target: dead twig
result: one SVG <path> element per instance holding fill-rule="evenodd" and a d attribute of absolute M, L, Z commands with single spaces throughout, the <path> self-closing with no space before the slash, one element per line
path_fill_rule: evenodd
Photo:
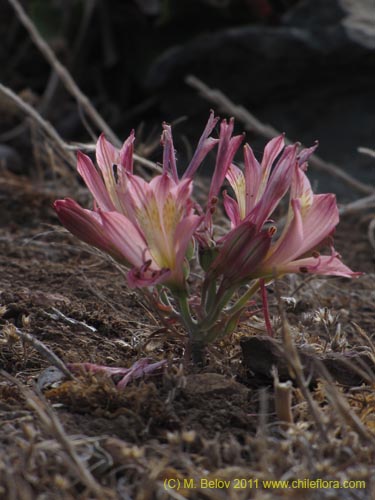
<path fill-rule="evenodd" d="M 19 109 L 21 109 L 25 114 L 29 115 L 54 142 L 67 160 L 69 164 L 74 165 L 76 162 L 74 154 L 71 153 L 65 142 L 61 137 L 53 126 L 46 120 L 41 116 L 39 112 L 26 102 L 8 87 L 0 83 L 0 91 L 15 103 Z"/>
<path fill-rule="evenodd" d="M 36 27 L 17 0 L 8 0 L 16 12 L 19 19 L 28 32 L 31 38 L 40 51 L 57 73 L 69 93 L 74 96 L 78 103 L 98 128 L 105 133 L 109 140 L 117 146 L 121 146 L 121 142 L 115 133 L 103 119 L 91 103 L 87 96 L 82 92 L 70 74 L 66 67 L 61 64 L 49 46 L 41 36 Z"/>
<path fill-rule="evenodd" d="M 364 154 L 373 158 L 375 158 L 375 150 L 370 148 L 364 147 L 358 147 L 357 151 L 362 154 Z"/>
<path fill-rule="evenodd" d="M 258 119 L 242 106 L 235 104 L 224 94 L 219 90 L 210 88 L 204 83 L 193 75 L 190 75 L 185 78 L 186 83 L 196 89 L 209 101 L 214 103 L 225 112 L 233 116 L 242 122 L 245 129 L 258 134 L 269 140 L 277 135 L 281 133 L 273 127 L 262 123 Z M 363 193 L 370 194 L 374 194 L 374 188 L 357 180 L 343 170 L 338 166 L 327 162 L 314 154 L 309 158 L 309 164 L 316 169 L 327 172 L 331 175 L 337 177 L 350 186 Z M 291 141 L 286 137 L 286 143 L 291 143 Z"/>
<path fill-rule="evenodd" d="M 95 151 L 95 144 L 77 143 L 68 144 L 61 137 L 51 123 L 44 119 L 37 110 L 32 107 L 8 87 L 0 83 L 0 91 L 15 103 L 23 112 L 31 117 L 51 139 L 57 146 L 70 165 L 74 166 L 76 163 L 76 159 L 72 151 L 85 150 L 83 151 L 91 152 Z M 152 170 L 160 173 L 162 170 L 160 166 L 151 161 L 136 154 L 134 154 L 134 159 L 142 165 Z"/>
<path fill-rule="evenodd" d="M 375 443 L 374 436 L 368 431 L 359 418 L 352 410 L 344 397 L 336 388 L 332 377 L 326 368 L 317 358 L 315 361 L 324 379 L 324 383 L 327 395 L 331 402 L 336 408 L 339 415 L 340 415 L 344 422 L 351 426 L 365 442 L 370 442 Z"/>
<path fill-rule="evenodd" d="M 25 342 L 31 344 L 36 351 L 44 358 L 64 374 L 67 378 L 71 380 L 75 379 L 74 375 L 70 371 L 62 360 L 48 347 L 42 342 L 30 334 L 23 331 L 16 327 L 15 330 L 16 334 Z"/>
<path fill-rule="evenodd" d="M 281 317 L 283 344 L 283 352 L 290 368 L 291 374 L 294 378 L 305 399 L 317 426 L 317 428 L 322 439 L 327 440 L 327 432 L 321 412 L 318 406 L 314 400 L 311 393 L 308 388 L 308 383 L 305 377 L 301 360 L 296 347 L 293 341 L 289 325 L 282 302 L 278 282 L 275 278 L 275 292 L 277 299 L 280 317 Z"/>
<path fill-rule="evenodd" d="M 42 54 L 45 57 L 61 80 L 67 90 L 76 100 L 78 104 L 92 121 L 99 130 L 104 133 L 109 140 L 117 147 L 121 146 L 121 142 L 119 138 L 94 107 L 89 99 L 80 89 L 67 69 L 57 58 L 52 50 L 40 34 L 30 18 L 17 0 L 8 0 L 16 12 L 19 19 L 28 32 L 31 38 Z M 20 104 L 20 99 L 14 101 L 26 112 L 34 118 L 41 126 L 44 121 L 43 129 L 50 133 L 60 146 L 64 146 L 67 150 L 77 149 L 66 144 L 61 138 L 53 127 L 40 116 L 38 112 L 29 106 L 28 108 Z M 134 153 L 134 159 L 142 165 L 160 172 L 160 167 L 154 163 Z M 17 96 L 8 88 L 6 94 L 11 97 Z M 2 86 L 1 90 L 6 87 Z M 8 92 L 12 92 L 13 96 Z"/>
<path fill-rule="evenodd" d="M 375 207 L 375 194 L 372 194 L 372 195 L 361 198 L 353 202 L 347 204 L 340 207 L 339 210 L 340 215 L 348 214 L 349 213 L 353 213 Z"/>

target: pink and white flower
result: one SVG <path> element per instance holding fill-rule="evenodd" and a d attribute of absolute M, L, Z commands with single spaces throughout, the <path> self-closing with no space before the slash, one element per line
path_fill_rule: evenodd
<path fill-rule="evenodd" d="M 266 249 L 262 259 L 258 259 L 251 273 L 247 265 L 243 267 L 243 277 L 247 276 L 247 279 L 266 278 L 270 279 L 274 276 L 292 272 L 310 272 L 315 274 L 334 275 L 350 277 L 361 273 L 354 273 L 342 263 L 333 248 L 331 256 L 320 256 L 316 251 L 333 232 L 339 221 L 339 214 L 334 194 L 314 195 L 309 181 L 304 171 L 307 167 L 307 161 L 318 145 L 302 150 L 298 155 L 298 144 L 284 148 L 284 137 L 280 136 L 271 140 L 266 146 L 262 162 L 258 163 L 250 147 L 246 145 L 244 149 L 244 171 L 232 164 L 227 171 L 226 176 L 235 194 L 236 200 L 224 192 L 224 205 L 232 226 L 232 231 L 225 236 L 225 243 L 212 267 L 226 268 L 224 256 L 226 247 L 231 240 L 237 241 L 237 228 L 241 227 L 246 220 L 250 225 L 252 235 L 247 241 L 244 236 L 241 240 L 245 248 L 240 249 L 240 240 L 236 244 L 237 255 L 246 255 L 246 245 L 250 253 L 264 232 L 264 226 L 285 194 L 290 190 L 290 202 L 285 226 L 279 238 Z M 243 260 L 238 259 L 239 266 Z M 271 230 L 276 233 L 276 227 Z"/>
<path fill-rule="evenodd" d="M 184 287 L 184 279 L 185 257 L 192 240 L 193 234 L 203 217 L 194 214 L 193 205 L 191 198 L 192 182 L 191 177 L 178 182 L 175 164 L 172 138 L 168 126 L 164 128 L 164 172 L 148 182 L 133 173 L 132 156 L 133 133 L 125 142 L 121 150 L 117 150 L 101 135 L 97 145 L 97 160 L 100 171 L 99 173 L 88 156 L 78 153 L 78 171 L 94 197 L 94 211 L 86 210 L 70 199 L 56 201 L 54 206 L 61 221 L 69 231 L 82 240 L 108 253 L 129 268 L 128 279 L 130 286 L 139 287 L 165 283 L 172 287 Z"/>

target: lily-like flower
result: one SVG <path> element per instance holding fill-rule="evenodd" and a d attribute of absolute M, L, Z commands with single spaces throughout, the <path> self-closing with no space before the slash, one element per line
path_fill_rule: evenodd
<path fill-rule="evenodd" d="M 321 256 L 317 249 L 323 245 L 332 234 L 339 221 L 339 214 L 334 194 L 328 194 L 314 195 L 309 181 L 304 171 L 307 158 L 315 148 L 311 148 L 301 152 L 300 158 L 295 167 L 295 173 L 291 187 L 290 204 L 286 222 L 282 233 L 275 243 L 270 248 L 261 267 L 261 272 L 269 277 L 274 273 L 278 275 L 294 272 L 310 273 L 324 275 L 333 275 L 347 277 L 357 276 L 361 274 L 352 271 L 340 261 L 339 254 L 332 248 L 331 256 Z"/>
<path fill-rule="evenodd" d="M 222 245 L 219 250 L 218 255 L 209 269 L 207 276 L 208 281 L 223 276 L 222 286 L 226 289 L 239 286 L 251 280 L 251 277 L 262 262 L 270 246 L 272 236 L 268 230 L 257 231 L 256 225 L 250 222 L 245 220 L 227 234 L 222 241 Z"/>
<path fill-rule="evenodd" d="M 92 194 L 94 198 L 94 211 L 86 210 L 70 199 L 56 201 L 54 206 L 61 221 L 69 231 L 82 240 L 108 253 L 129 268 L 128 279 L 130 286 L 139 287 L 164 283 L 171 287 L 178 288 L 184 287 L 185 257 L 192 240 L 193 234 L 203 217 L 194 213 L 191 197 L 192 183 L 191 177 L 178 182 L 171 132 L 167 125 L 163 133 L 164 155 L 163 174 L 157 176 L 148 183 L 140 177 L 133 174 L 132 146 L 134 138 L 133 132 L 120 150 L 115 149 L 102 135 L 99 139 L 97 146 L 97 160 L 100 171 L 99 173 L 88 156 L 78 153 L 78 170 Z"/>
<path fill-rule="evenodd" d="M 257 231 L 252 237 L 253 241 L 264 232 L 264 224 L 269 218 L 284 195 L 290 190 L 290 204 L 285 226 L 281 235 L 265 252 L 262 259 L 253 268 L 253 272 L 244 271 L 248 278 L 272 278 L 274 274 L 279 275 L 292 272 L 310 272 L 315 274 L 334 275 L 352 277 L 361 273 L 354 273 L 340 261 L 338 254 L 333 249 L 331 256 L 320 256 L 316 250 L 333 232 L 339 221 L 339 215 L 334 194 L 314 195 L 309 181 L 305 173 L 308 159 L 315 150 L 318 145 L 302 150 L 298 155 L 298 144 L 284 148 L 284 139 L 282 135 L 271 140 L 266 146 L 262 162 L 258 163 L 250 147 L 246 145 L 244 149 L 244 171 L 232 164 L 228 170 L 226 176 L 236 196 L 236 201 L 224 192 L 224 206 L 232 224 L 232 231 L 226 236 L 230 241 L 232 233 L 247 220 L 252 226 L 251 232 Z M 226 266 L 224 255 L 218 256 L 217 261 L 224 270 Z M 237 250 L 239 255 L 246 255 L 246 243 L 243 237 L 244 247 L 241 251 L 238 241 Z M 275 233 L 277 228 L 269 228 Z M 253 244 L 249 243 L 249 251 Z"/>
<path fill-rule="evenodd" d="M 244 146 L 244 172 L 233 164 L 230 165 L 226 173 L 226 177 L 234 191 L 237 201 L 224 193 L 224 205 L 233 227 L 238 225 L 241 220 L 247 219 L 252 221 L 260 229 L 273 212 L 291 185 L 294 167 L 296 161 L 298 144 L 287 146 L 276 163 L 274 162 L 280 154 L 284 147 L 284 136 L 282 135 L 271 140 L 266 146 L 261 165 L 256 159 L 249 145 Z"/>

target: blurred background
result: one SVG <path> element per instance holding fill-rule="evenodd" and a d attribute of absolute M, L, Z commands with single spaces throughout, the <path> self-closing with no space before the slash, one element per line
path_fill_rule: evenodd
<path fill-rule="evenodd" d="M 162 120 L 174 124 L 174 134 L 180 170 L 184 170 L 185 161 L 200 135 L 212 107 L 222 117 L 231 115 L 230 111 L 221 109 L 186 82 L 186 75 L 194 75 L 211 88 L 219 89 L 234 103 L 247 109 L 260 121 L 286 133 L 289 139 L 311 145 L 317 138 L 320 144 L 318 152 L 325 161 L 332 162 L 366 184 L 375 183 L 375 160 L 357 151 L 359 147 L 374 148 L 375 116 L 374 90 L 375 86 L 374 44 L 375 8 L 372 0 L 27 0 L 22 4 L 38 30 L 99 112 L 117 134 L 124 139 L 135 127 L 140 153 L 154 161 L 160 160 L 159 140 Z M 34 44 L 7 0 L 0 0 L 0 80 L 36 108 L 43 117 L 50 121 L 65 140 L 86 142 L 101 132 L 88 119 Z M 4 96 L 0 96 L 0 157 L 2 166 L 17 175 L 33 175 L 31 128 L 24 116 Z M 335 177 L 311 168 L 310 173 L 318 191 L 335 191 L 342 202 L 357 198 L 359 193 Z M 258 155 L 267 140 L 248 126 L 246 139 Z M 243 122 L 236 120 L 237 133 L 244 130 Z"/>

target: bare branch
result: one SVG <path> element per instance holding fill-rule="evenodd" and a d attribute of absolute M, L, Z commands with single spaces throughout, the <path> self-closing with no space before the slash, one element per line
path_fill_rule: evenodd
<path fill-rule="evenodd" d="M 75 379 L 74 375 L 70 371 L 65 364 L 52 350 L 39 340 L 30 334 L 22 331 L 18 328 L 14 328 L 16 333 L 23 341 L 28 343 L 32 345 L 37 352 L 54 366 L 58 369 L 69 379 Z"/>
<path fill-rule="evenodd" d="M 65 156 L 71 165 L 75 165 L 75 155 L 69 151 L 66 144 L 53 126 L 41 116 L 39 112 L 31 106 L 21 98 L 14 92 L 11 89 L 0 83 L 0 91 L 15 103 L 23 112 L 31 117 L 41 128 L 56 144 Z"/>
<path fill-rule="evenodd" d="M 68 92 L 73 95 L 77 102 L 98 128 L 105 133 L 109 140 L 118 147 L 122 143 L 113 130 L 109 126 L 93 106 L 88 98 L 80 89 L 70 74 L 66 67 L 61 64 L 49 46 L 42 37 L 35 26 L 18 1 L 19 0 L 8 0 L 16 12 L 19 19 L 29 33 L 31 38 L 40 51 L 57 73 Z"/>
<path fill-rule="evenodd" d="M 347 204 L 340 207 L 339 210 L 340 215 L 351 213 L 353 213 L 370 208 L 371 208 L 375 207 L 375 194 L 368 196 Z"/>
<path fill-rule="evenodd" d="M 373 158 L 375 158 L 375 150 L 370 148 L 364 147 L 358 147 L 358 149 L 357 149 L 359 153 L 367 155 Z"/>

